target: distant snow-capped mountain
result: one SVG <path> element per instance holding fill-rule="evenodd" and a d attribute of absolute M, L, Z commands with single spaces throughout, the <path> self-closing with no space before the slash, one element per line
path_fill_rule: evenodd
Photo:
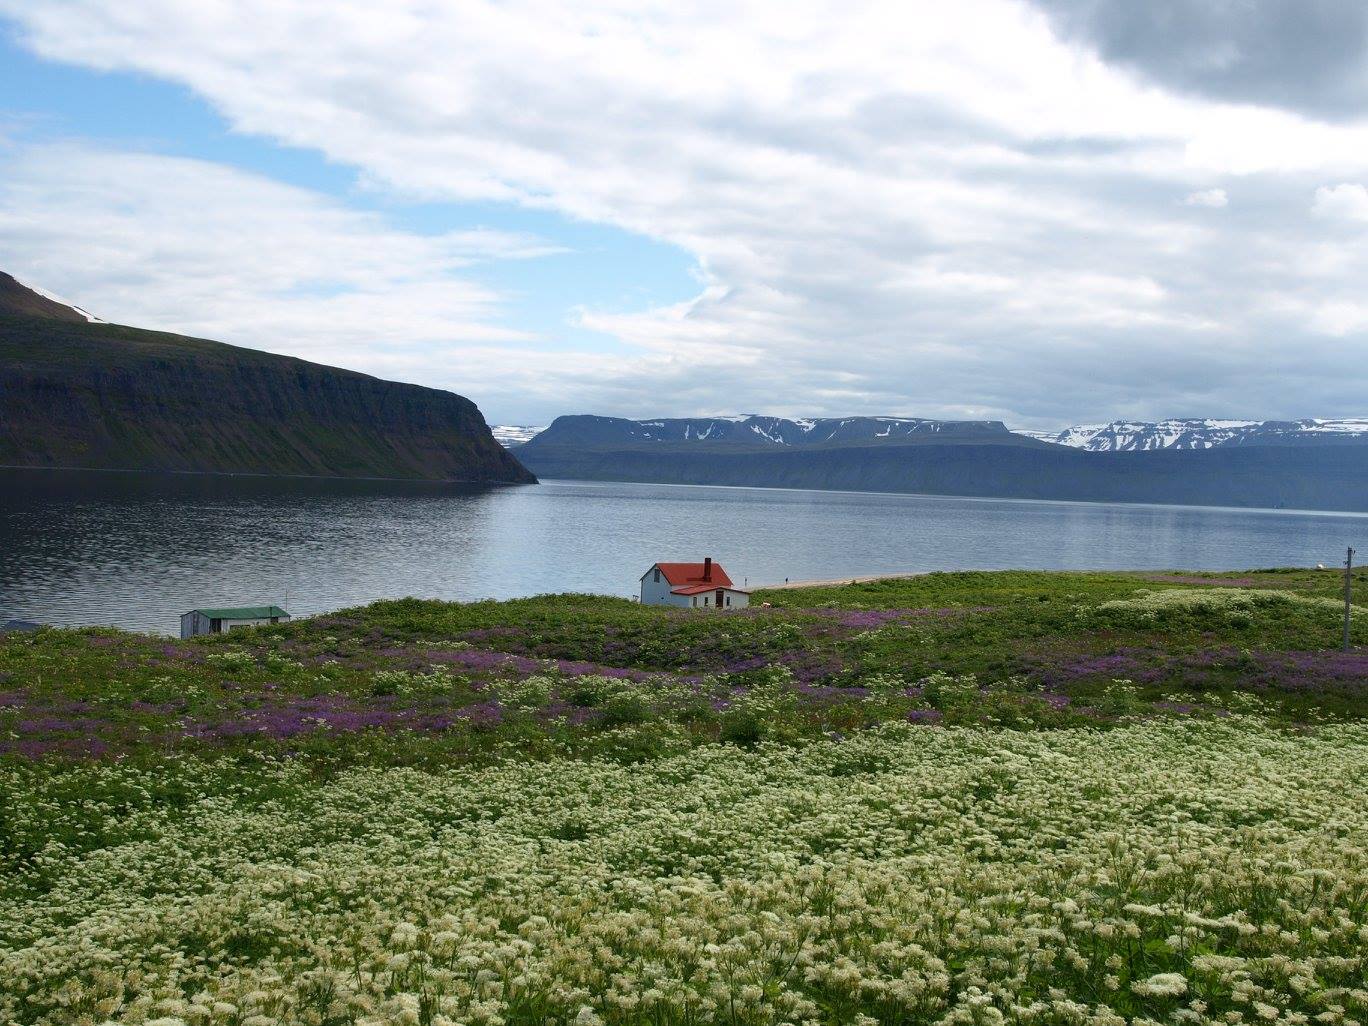
<path fill-rule="evenodd" d="M 1155 422 L 1115 421 L 1107 424 L 1073 426 L 1057 432 L 1021 431 L 1016 433 L 1051 443 L 1097 452 L 1158 450 L 1163 449 L 1207 449 L 1227 446 L 1324 444 L 1368 442 L 1368 419 L 1307 419 L 1292 421 L 1260 421 L 1205 419 L 1172 419 Z"/>
<path fill-rule="evenodd" d="M 1029 435 L 1010 432 L 998 422 L 942 422 L 905 418 L 789 419 L 751 416 L 645 420 L 580 415 L 559 417 L 545 430 L 514 450 L 519 461 L 541 479 L 655 482 L 672 484 L 869 491 L 1104 502 L 1140 502 L 1298 509 L 1368 510 L 1368 420 L 1263 424 L 1217 421 L 1117 425 Z M 1085 451 L 1089 448 L 1132 448 L 1140 451 Z M 784 530 L 788 520 L 776 517 L 775 530 Z"/>
<path fill-rule="evenodd" d="M 496 425 L 491 427 L 491 431 L 497 441 L 506 447 L 524 444 L 546 429 L 543 426 L 509 425 Z"/>
<path fill-rule="evenodd" d="M 1226 446 L 1368 443 L 1368 418 L 1267 421 L 1216 419 L 1169 419 L 1157 422 L 1114 421 L 1106 424 L 1078 425 L 1059 431 L 1009 431 L 998 421 L 947 421 L 899 417 L 789 418 L 742 414 L 728 416 L 640 420 L 584 415 L 560 417 L 548 428 L 518 425 L 496 425 L 491 431 L 504 446 L 522 446 L 537 438 L 539 444 L 610 444 L 701 443 L 782 447 L 928 440 L 943 437 L 948 441 L 976 439 L 1010 441 L 1015 435 L 1092 452 L 1145 451 L 1168 449 L 1202 450 Z"/>
<path fill-rule="evenodd" d="M 1000 442 L 1023 444 L 998 421 L 948 421 L 892 417 L 806 418 L 791 419 L 750 414 L 701 418 L 670 418 L 641 420 L 583 415 L 558 417 L 548 429 L 536 436 L 532 447 L 543 448 L 553 445 L 643 445 L 695 443 L 764 448 L 918 441 L 934 438 L 952 441 L 990 436 Z"/>

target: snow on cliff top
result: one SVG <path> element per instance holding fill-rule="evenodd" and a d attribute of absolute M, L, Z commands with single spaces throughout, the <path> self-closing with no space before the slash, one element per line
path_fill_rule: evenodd
<path fill-rule="evenodd" d="M 91 323 L 109 323 L 92 314 L 83 308 L 52 292 L 22 279 L 17 276 L 10 275 L 23 287 L 46 299 L 64 306 L 78 313 Z"/>

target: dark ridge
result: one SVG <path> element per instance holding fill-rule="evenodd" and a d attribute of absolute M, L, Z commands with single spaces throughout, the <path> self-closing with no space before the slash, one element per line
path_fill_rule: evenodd
<path fill-rule="evenodd" d="M 536 478 L 495 440 L 475 403 L 459 395 L 211 341 L 115 325 L 90 323 L 73 311 L 24 289 L 0 315 L 0 465 L 21 466 L 530 483 Z"/>
<path fill-rule="evenodd" d="M 741 450 L 770 451 L 781 448 L 841 447 L 879 445 L 988 443 L 1040 448 L 1049 444 L 1008 430 L 1000 421 L 942 421 L 918 418 L 869 417 L 823 418 L 805 421 L 754 415 L 737 418 L 670 418 L 639 420 L 591 415 L 559 416 L 544 430 L 519 448 L 520 453 L 570 446 L 584 450 L 603 448 L 642 448 L 654 451 Z"/>

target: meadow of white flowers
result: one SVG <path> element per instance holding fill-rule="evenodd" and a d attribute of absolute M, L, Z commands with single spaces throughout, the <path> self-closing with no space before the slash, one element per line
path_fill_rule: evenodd
<path fill-rule="evenodd" d="M 300 764 L 274 764 L 268 787 L 196 800 L 178 812 L 135 812 L 125 842 L 81 855 L 51 845 L 0 907 L 0 1023 L 314 1024 L 741 1023 L 1175 1023 L 1368 1023 L 1368 727 L 1344 724 L 1295 733 L 1236 716 L 1226 721 L 1153 721 L 1107 731 L 1020 732 L 890 725 L 846 740 L 746 751 L 716 744 L 636 767 L 594 762 L 507 763 L 479 771 L 354 770 L 320 783 Z M 142 770 L 110 763 L 94 770 L 136 790 Z M 67 812 L 34 793 L 32 813 L 58 822 Z"/>

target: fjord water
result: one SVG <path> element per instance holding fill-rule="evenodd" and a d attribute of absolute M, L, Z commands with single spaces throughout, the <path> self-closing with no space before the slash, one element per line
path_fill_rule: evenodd
<path fill-rule="evenodd" d="M 655 560 L 719 559 L 739 583 L 759 584 L 893 572 L 969 569 L 1223 569 L 1339 563 L 1347 546 L 1368 539 L 1368 516 L 1351 514 L 983 499 L 887 494 L 564 481 L 531 486 L 483 487 L 433 483 L 54 471 L 0 470 L 0 616 L 64 625 L 103 624 L 173 633 L 179 613 L 196 606 L 279 603 L 298 616 L 404 595 L 463 600 L 572 591 L 632 596 L 640 573 Z"/>

